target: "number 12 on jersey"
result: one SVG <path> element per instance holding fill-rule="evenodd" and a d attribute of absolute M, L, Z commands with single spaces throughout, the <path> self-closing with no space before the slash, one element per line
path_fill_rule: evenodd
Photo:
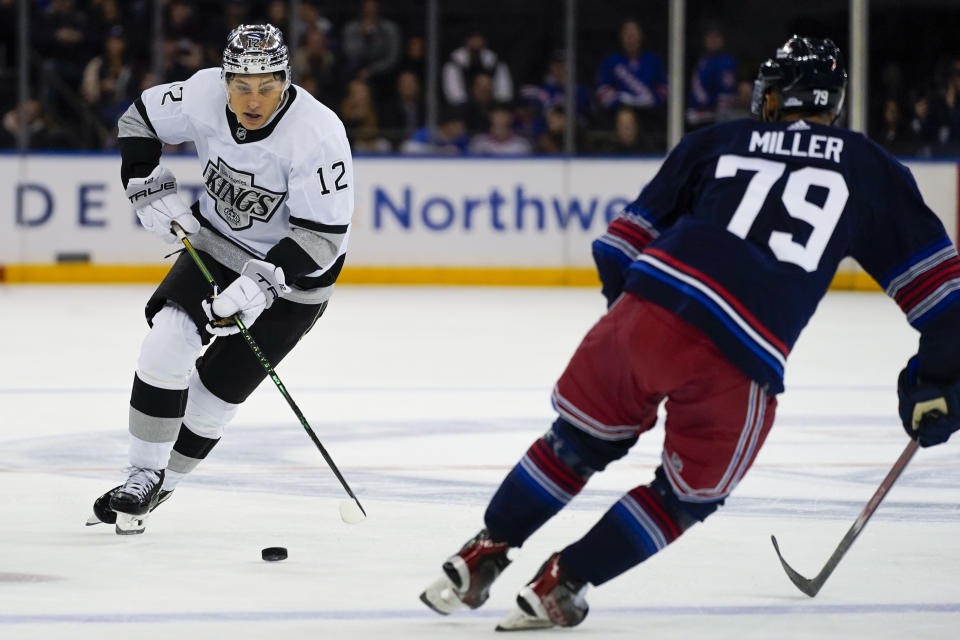
<path fill-rule="evenodd" d="M 339 161 L 332 164 L 331 168 L 335 173 L 334 186 L 337 192 L 350 186 L 344 182 L 343 182 L 346 170 L 344 161 Z M 319 167 L 317 171 L 321 188 L 321 195 L 328 195 L 331 191 L 327 186 L 323 171 L 323 167 Z"/>
<path fill-rule="evenodd" d="M 805 245 L 795 242 L 791 233 L 772 231 L 767 244 L 779 260 L 795 264 L 809 272 L 815 272 L 848 199 L 849 191 L 842 174 L 835 171 L 813 167 L 804 167 L 788 174 L 781 199 L 788 214 L 811 225 L 812 231 Z M 742 238 L 746 238 L 757 217 L 761 213 L 773 186 L 783 175 L 786 169 L 785 163 L 759 158 L 727 154 L 719 157 L 715 173 L 716 178 L 734 177 L 740 170 L 754 173 L 740 202 L 727 226 L 727 230 Z M 827 195 L 822 206 L 807 200 L 808 190 L 814 186 L 826 189 Z"/>

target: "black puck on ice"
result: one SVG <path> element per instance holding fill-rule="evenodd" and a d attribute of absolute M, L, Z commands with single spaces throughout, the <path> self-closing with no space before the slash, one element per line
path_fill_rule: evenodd
<path fill-rule="evenodd" d="M 270 547 L 262 549 L 261 554 L 264 561 L 278 561 L 286 559 L 288 556 L 288 552 L 286 548 L 282 547 Z"/>

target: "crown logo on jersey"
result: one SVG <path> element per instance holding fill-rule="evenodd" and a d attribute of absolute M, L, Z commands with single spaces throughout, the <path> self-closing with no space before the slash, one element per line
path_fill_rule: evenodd
<path fill-rule="evenodd" d="M 272 191 L 256 184 L 253 173 L 235 169 L 218 158 L 215 164 L 209 159 L 203 173 L 204 184 L 207 193 L 213 201 L 216 212 L 233 230 L 249 229 L 255 221 L 268 222 L 279 208 L 287 193 Z"/>

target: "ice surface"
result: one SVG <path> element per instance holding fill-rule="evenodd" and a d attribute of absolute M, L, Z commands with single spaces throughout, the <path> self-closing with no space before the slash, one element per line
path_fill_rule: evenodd
<path fill-rule="evenodd" d="M 419 603 L 419 592 L 437 577 L 441 562 L 481 526 L 482 509 L 506 471 L 553 419 L 548 393 L 585 331 L 604 310 L 601 295 L 586 289 L 412 288 L 341 287 L 317 327 L 277 371 L 370 515 L 356 526 L 341 522 L 337 506 L 346 496 L 276 389 L 266 381 L 243 407 L 218 448 L 157 512 L 143 536 L 119 537 L 108 526 L 83 527 L 94 497 L 123 480 L 129 388 L 140 342 L 147 330 L 141 312 L 150 288 L 136 286 L 0 286 L 0 638 L 351 638 L 490 638 L 497 620 L 511 608 L 515 593 L 552 551 L 577 538 L 627 489 L 648 481 L 658 460 L 662 429 L 646 434 L 630 455 L 593 479 L 576 501 L 527 541 L 483 608 L 439 617 Z M 807 577 L 817 573 L 907 443 L 896 418 L 895 377 L 917 342 L 895 304 L 880 294 L 830 293 L 792 354 L 775 427 L 756 464 L 725 507 L 649 562 L 588 593 L 592 613 L 576 630 L 534 632 L 535 637 L 727 639 L 954 638 L 960 633 L 960 471 L 955 442 L 919 453 L 815 600 L 802 595 L 785 577 L 768 539 L 775 532 L 788 561 Z M 286 546 L 290 559 L 272 564 L 260 560 L 261 547 Z"/>

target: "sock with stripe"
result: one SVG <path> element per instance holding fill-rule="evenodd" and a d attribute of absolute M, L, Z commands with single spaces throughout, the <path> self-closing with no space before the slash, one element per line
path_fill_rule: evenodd
<path fill-rule="evenodd" d="M 198 372 L 194 371 L 191 376 L 189 386 L 189 400 L 182 423 L 170 456 L 164 481 L 164 490 L 173 490 L 185 476 L 193 471 L 208 455 L 221 439 L 225 427 L 234 417 L 240 405 L 227 402 L 216 396 L 209 389 Z"/>
<path fill-rule="evenodd" d="M 184 422 L 181 427 L 172 451 L 170 455 L 163 486 L 164 490 L 173 490 L 185 476 L 194 470 L 220 440 L 220 438 L 208 438 L 197 434 Z"/>
<path fill-rule="evenodd" d="M 593 470 L 579 463 L 580 459 L 566 440 L 558 435 L 557 429 L 553 428 L 533 444 L 504 480 L 489 504 L 484 517 L 486 526 L 495 541 L 508 543 L 517 548 L 537 529 L 567 504 L 584 486 Z"/>
<path fill-rule="evenodd" d="M 184 415 L 188 393 L 187 389 L 163 389 L 143 381 L 138 374 L 135 374 L 130 401 L 129 431 L 131 436 L 129 453 L 131 466 L 153 469 L 165 469 Z"/>
<path fill-rule="evenodd" d="M 661 468 L 657 468 L 657 477 L 651 484 L 636 487 L 615 503 L 583 538 L 567 547 L 561 552 L 560 563 L 573 574 L 595 585 L 602 584 L 642 562 L 670 544 L 695 522 L 702 521 L 723 502 L 683 504 L 676 498 Z"/>

